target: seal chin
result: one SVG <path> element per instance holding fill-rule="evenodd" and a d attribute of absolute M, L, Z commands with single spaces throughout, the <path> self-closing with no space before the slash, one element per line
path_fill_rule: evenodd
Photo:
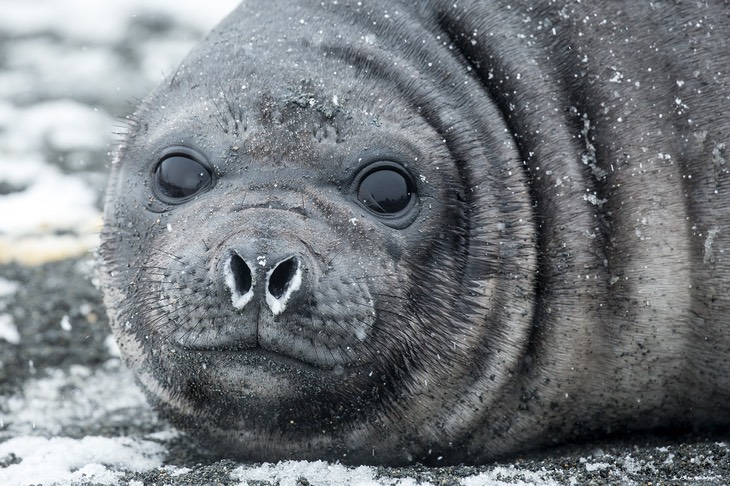
<path fill-rule="evenodd" d="M 362 382 L 367 375 L 358 368 L 334 367 L 330 369 L 323 369 L 292 357 L 262 349 L 194 350 L 176 349 L 174 353 L 168 348 L 165 359 L 159 362 L 149 361 L 156 371 L 143 384 L 155 401 L 175 402 L 177 410 L 168 412 L 178 419 L 180 414 L 200 417 L 214 417 L 217 424 L 226 424 L 233 429 L 255 431 L 262 437 L 295 426 L 302 431 L 317 424 L 330 423 L 341 413 L 338 403 L 343 399 L 335 394 L 364 396 L 367 389 Z M 213 440 L 207 445 L 214 449 L 218 448 L 217 440 Z M 172 382 L 164 377 L 176 377 Z"/>

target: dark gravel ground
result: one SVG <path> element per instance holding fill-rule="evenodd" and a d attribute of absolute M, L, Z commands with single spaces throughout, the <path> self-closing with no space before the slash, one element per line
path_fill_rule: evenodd
<path fill-rule="evenodd" d="M 603 439 L 562 447 L 480 467 L 345 468 L 334 464 L 318 463 L 244 464 L 210 458 L 153 413 L 116 354 L 98 289 L 94 286 L 94 255 L 88 254 L 34 266 L 7 263 L 2 245 L 24 242 L 0 227 L 0 263 L 0 284 L 5 284 L 6 293 L 0 292 L 0 332 L 10 321 L 18 333 L 17 339 L 0 336 L 0 484 L 120 484 L 124 485 L 243 484 L 387 484 L 392 485 L 569 484 L 730 484 L 730 434 L 724 430 L 682 435 L 658 434 Z M 95 191 L 95 209 L 100 210 L 110 151 L 121 119 L 133 109 L 133 101 L 155 85 L 162 71 L 171 68 L 190 45 L 210 27 L 189 10 L 183 17 L 178 3 L 111 0 L 95 3 L 72 0 L 0 0 L 0 203 L 27 188 L 6 177 L 10 161 L 41 160 L 67 177 L 79 179 Z M 58 457 L 49 457 L 34 466 L 23 441 L 33 437 L 71 440 L 69 448 L 91 436 L 123 443 L 124 438 L 134 439 L 138 452 L 135 460 L 99 460 L 112 479 L 69 477 L 84 466 L 67 459 L 64 475 L 41 480 L 36 473 L 50 470 Z M 92 125 L 87 138 L 75 139 L 60 131 L 65 121 L 56 126 L 33 124 L 54 116 L 58 106 L 87 109 Z M 60 20 L 74 13 L 78 26 Z M 84 18 L 93 5 L 101 16 Z M 40 206 L 53 204 L 53 198 L 37 202 Z M 70 101 L 73 105 L 54 105 L 58 100 Z M 151 462 L 129 467 L 150 456 Z M 97 124 L 97 113 L 109 124 Z M 68 228 L 52 232 L 75 234 Z M 0 222 L 9 217 L 0 210 Z M 33 113 L 48 114 L 33 119 Z"/>

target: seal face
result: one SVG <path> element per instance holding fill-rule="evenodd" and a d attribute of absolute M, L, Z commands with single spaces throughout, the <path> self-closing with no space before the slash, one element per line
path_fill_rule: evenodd
<path fill-rule="evenodd" d="M 555 2 L 281 2 L 239 6 L 140 107 L 112 166 L 102 239 L 102 285 L 113 329 L 125 358 L 158 408 L 172 421 L 227 455 L 251 460 L 322 459 L 381 464 L 475 462 L 600 431 L 632 430 L 675 423 L 701 425 L 728 423 L 730 396 L 730 246 L 727 147 L 730 130 L 728 19 L 721 5 L 687 6 L 634 3 L 602 6 Z"/>

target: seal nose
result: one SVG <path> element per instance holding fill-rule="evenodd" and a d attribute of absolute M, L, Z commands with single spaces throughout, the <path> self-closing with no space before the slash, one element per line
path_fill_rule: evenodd
<path fill-rule="evenodd" d="M 279 261 L 265 273 L 265 286 L 262 290 L 264 294 L 265 301 L 269 308 L 275 316 L 284 311 L 292 296 L 302 285 L 302 266 L 301 259 L 296 256 L 290 256 Z M 239 310 L 243 309 L 254 297 L 257 279 L 257 273 L 263 273 L 266 262 L 266 257 L 261 256 L 257 258 L 258 267 L 251 264 L 236 252 L 232 252 L 223 265 L 224 280 L 231 293 L 233 307 Z"/>

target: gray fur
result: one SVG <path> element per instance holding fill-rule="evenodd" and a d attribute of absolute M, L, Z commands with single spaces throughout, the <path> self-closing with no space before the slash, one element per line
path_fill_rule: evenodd
<path fill-rule="evenodd" d="M 726 2 L 380 1 L 281 1 L 245 2 L 215 29 L 141 106 L 114 163 L 106 208 L 102 250 L 104 298 L 124 356 L 159 409 L 179 425 L 228 456 L 257 460 L 320 458 L 355 463 L 474 463 L 579 437 L 660 427 L 723 425 L 730 420 L 730 185 L 727 147 L 730 143 L 730 11 Z M 384 220 L 364 209 L 353 193 L 353 180 L 364 163 L 392 160 L 413 176 L 418 197 L 403 221 Z M 152 191 L 155 167 L 172 146 L 193 150 L 212 168 L 213 185 L 182 204 L 168 205 Z M 301 286 L 285 299 L 283 311 L 265 299 L 275 266 L 291 257 L 301 271 Z M 250 269 L 252 285 L 225 278 L 232 265 Z"/>

